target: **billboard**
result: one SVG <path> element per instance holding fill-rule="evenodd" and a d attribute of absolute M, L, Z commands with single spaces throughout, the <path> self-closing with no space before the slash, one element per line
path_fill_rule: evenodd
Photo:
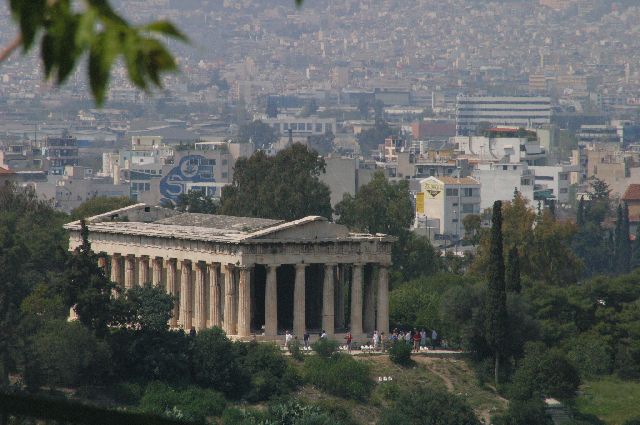
<path fill-rule="evenodd" d="M 434 199 L 441 199 L 443 196 L 444 188 L 444 184 L 438 181 L 427 181 L 422 184 L 422 190 L 427 200 Z"/>
<path fill-rule="evenodd" d="M 423 192 L 418 192 L 416 196 L 416 214 L 419 215 L 424 215 L 425 213 L 425 205 L 424 207 L 425 193 Z"/>

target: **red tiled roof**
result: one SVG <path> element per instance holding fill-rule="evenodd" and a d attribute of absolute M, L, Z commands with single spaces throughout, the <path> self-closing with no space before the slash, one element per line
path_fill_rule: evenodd
<path fill-rule="evenodd" d="M 14 172 L 8 169 L 7 169 L 0 167 L 0 175 L 11 175 L 15 174 Z"/>
<path fill-rule="evenodd" d="M 640 184 L 630 184 L 627 188 L 622 198 L 622 200 L 627 201 L 640 201 Z"/>

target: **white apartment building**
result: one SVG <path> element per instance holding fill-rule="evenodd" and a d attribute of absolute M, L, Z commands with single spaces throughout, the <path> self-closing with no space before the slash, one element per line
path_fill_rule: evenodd
<path fill-rule="evenodd" d="M 535 186 L 536 198 L 543 197 L 547 195 L 553 196 L 559 204 L 566 204 L 570 202 L 569 191 L 571 183 L 570 177 L 571 173 L 579 172 L 581 168 L 577 165 L 566 165 L 547 166 L 533 166 L 529 168 L 535 173 Z"/>
<path fill-rule="evenodd" d="M 513 198 L 515 190 L 521 193 L 523 197 L 531 202 L 534 202 L 535 175 L 534 171 L 528 167 L 527 163 L 515 164 L 493 163 L 479 163 L 473 175 L 481 182 L 481 201 L 480 206 L 481 210 L 492 207 L 494 202 L 498 200 L 507 201 Z"/>
<path fill-rule="evenodd" d="M 515 133 L 513 129 L 494 129 L 491 136 L 457 136 L 452 139 L 453 143 L 458 145 L 458 152 L 481 162 L 525 163 L 532 165 L 543 163 L 546 159 L 547 154 L 546 150 L 542 147 L 536 137 L 531 135 L 524 137 L 510 136 Z"/>
<path fill-rule="evenodd" d="M 434 234 L 430 235 L 435 241 L 456 241 L 462 238 L 464 234 L 464 228 L 462 221 L 466 215 L 480 213 L 481 186 L 479 181 L 471 177 L 456 178 L 452 177 L 429 177 L 420 181 L 420 190 L 416 198 L 416 215 L 427 223 L 433 223 L 433 230 Z"/>
<path fill-rule="evenodd" d="M 550 97 L 500 97 L 470 96 L 458 95 L 456 102 L 456 135 L 475 135 L 477 127 L 480 123 L 489 123 L 494 126 L 499 125 L 518 127 L 541 127 L 550 125 L 552 112 Z"/>

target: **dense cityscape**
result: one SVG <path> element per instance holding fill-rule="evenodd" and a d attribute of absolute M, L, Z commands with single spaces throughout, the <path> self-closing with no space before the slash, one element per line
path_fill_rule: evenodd
<path fill-rule="evenodd" d="M 304 0 L 112 0 L 108 2 L 43 1 L 41 18 L 27 0 L 0 3 L 0 282 L 7 282 L 0 296 L 0 424 L 54 423 L 389 424 L 640 424 L 640 407 L 616 399 L 640 397 L 640 321 L 640 5 L 635 0 Z M 110 52 L 109 38 L 86 41 L 111 25 L 117 29 L 122 56 Z M 104 103 L 96 83 L 108 64 Z M 80 61 L 66 64 L 65 42 Z"/>

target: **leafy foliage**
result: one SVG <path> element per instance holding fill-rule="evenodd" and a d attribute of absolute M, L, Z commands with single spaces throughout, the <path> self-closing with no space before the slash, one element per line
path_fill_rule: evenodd
<path fill-rule="evenodd" d="M 295 220 L 311 215 L 318 215 L 331 219 L 330 189 L 318 179 L 320 174 L 325 172 L 325 162 L 317 153 L 300 144 L 296 144 L 281 151 L 273 158 L 260 151 L 248 158 L 240 158 L 236 163 L 232 185 L 223 187 L 220 214 L 288 220 Z"/>
<path fill-rule="evenodd" d="M 395 341 L 389 349 L 389 357 L 392 362 L 404 366 L 408 366 L 412 364 L 411 355 L 412 347 L 404 341 Z"/>
<path fill-rule="evenodd" d="M 102 196 L 93 198 L 82 203 L 78 207 L 71 211 L 71 220 L 77 220 L 84 219 L 128 206 L 134 203 L 129 197 L 106 197 Z"/>
<path fill-rule="evenodd" d="M 523 424 L 532 425 L 551 425 L 554 423 L 546 413 L 544 403 L 539 400 L 532 400 L 526 401 L 514 400 L 509 403 L 508 411 L 503 415 L 492 418 L 492 424 L 499 425 L 519 425 Z"/>
<path fill-rule="evenodd" d="M 385 410 L 380 425 L 407 425 L 411 424 L 420 425 L 481 425 L 470 406 L 458 397 L 443 390 L 423 386 L 413 391 L 402 393 L 392 408 Z"/>
<path fill-rule="evenodd" d="M 337 353 L 329 358 L 325 358 L 318 356 L 312 356 L 306 359 L 303 368 L 303 374 L 305 381 L 329 393 L 340 397 L 363 401 L 367 399 L 373 388 L 374 383 L 370 375 L 369 366 L 364 363 L 356 361 L 352 356 L 340 353 Z"/>
<path fill-rule="evenodd" d="M 329 358 L 335 353 L 336 353 L 339 347 L 338 341 L 321 338 L 312 344 L 312 349 L 321 357 L 325 358 Z"/>
<path fill-rule="evenodd" d="M 98 105 L 103 103 L 111 69 L 118 58 L 122 58 L 128 72 L 129 78 L 134 85 L 147 91 L 152 86 L 162 87 L 161 74 L 170 71 L 178 69 L 175 60 L 160 41 L 158 37 L 169 37 L 183 41 L 187 38 L 170 23 L 166 21 L 158 21 L 142 26 L 132 26 L 116 12 L 105 0 L 91 0 L 84 3 L 82 12 L 78 12 L 77 2 L 71 0 L 57 1 L 35 0 L 10 0 L 9 4 L 12 16 L 19 26 L 23 50 L 27 53 L 39 40 L 41 57 L 44 67 L 45 78 L 53 78 L 57 85 L 63 83 L 70 75 L 82 57 L 88 56 L 88 75 L 92 93 Z"/>
<path fill-rule="evenodd" d="M 265 149 L 276 143 L 279 139 L 279 137 L 271 126 L 259 120 L 256 120 L 240 126 L 238 136 L 239 141 L 244 142 L 253 142 L 258 149 Z"/>
<path fill-rule="evenodd" d="M 394 129 L 388 125 L 385 121 L 380 120 L 376 120 L 375 127 L 360 132 L 356 137 L 358 143 L 361 151 L 365 156 L 369 156 L 370 152 L 377 149 L 379 145 L 384 144 L 385 139 L 395 133 Z"/>
<path fill-rule="evenodd" d="M 186 194 L 183 193 L 179 195 L 176 201 L 175 208 L 179 211 L 192 213 L 215 214 L 219 207 L 218 203 L 211 197 L 206 195 L 203 191 L 197 190 L 191 190 Z"/>
<path fill-rule="evenodd" d="M 148 385 L 140 402 L 140 408 L 144 412 L 167 416 L 192 422 L 204 423 L 207 418 L 221 415 L 226 405 L 226 401 L 222 395 L 216 391 L 194 387 L 189 387 L 183 390 L 177 390 L 164 384 L 159 382 L 155 382 Z"/>

